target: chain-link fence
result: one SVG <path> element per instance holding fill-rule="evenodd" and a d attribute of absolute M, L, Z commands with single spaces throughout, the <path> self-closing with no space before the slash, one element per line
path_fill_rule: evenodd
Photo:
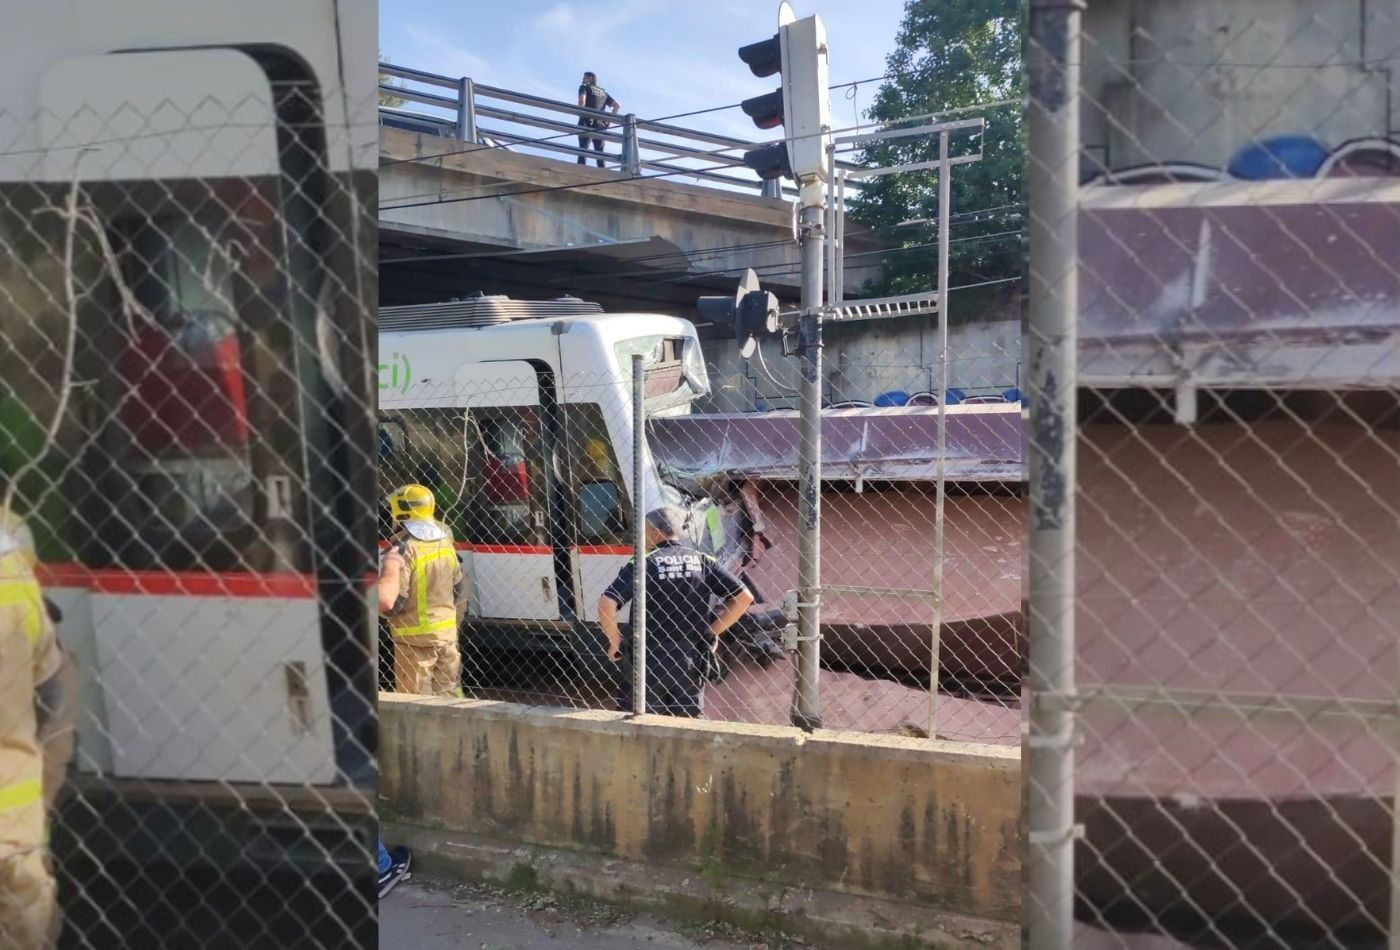
<path fill-rule="evenodd" d="M 1324 4 L 1089 2 L 1077 35 L 1042 44 L 1045 60 L 1063 64 L 1079 116 L 1049 81 L 1043 87 L 1044 124 L 1032 128 L 1032 164 L 1053 183 L 1063 123 L 1079 137 L 1080 183 L 1077 200 L 1078 299 L 1063 296 L 1078 334 L 1078 420 L 1064 419 L 1077 444 L 1074 543 L 1074 690 L 1048 690 L 1046 704 L 1073 710 L 1078 748 L 1042 736 L 1042 763 L 1072 755 L 1075 816 L 1084 833 L 1076 848 L 1073 890 L 1079 919 L 1115 933 L 1077 936 L 1086 945 L 1135 945 L 1134 931 L 1159 931 L 1196 946 L 1380 946 L 1399 924 L 1395 851 L 1400 613 L 1400 288 L 1396 67 L 1400 60 L 1400 11 L 1393 2 Z M 1064 295 L 1060 266 L 1047 242 L 1030 262 L 1046 293 Z M 1032 638 L 1058 635 L 1052 597 L 1038 604 L 1031 589 Z M 1044 235 L 1066 234 L 1054 200 L 1039 204 Z M 1031 416 L 1053 418 L 1063 395 L 1045 386 Z M 1032 763 L 1033 793 L 1054 794 L 1055 770 Z M 1032 843 L 1052 850 L 1060 841 L 1046 827 Z M 1040 326 L 1047 353 L 1066 341 L 1056 339 Z M 1063 523 L 1033 519 L 1032 532 Z"/>
<path fill-rule="evenodd" d="M 681 539 L 737 577 L 755 601 L 715 646 L 708 623 L 727 601 L 723 588 L 699 608 L 684 607 L 655 580 L 647 615 L 651 693 L 684 680 L 684 693 L 703 693 L 702 715 L 722 721 L 789 724 L 797 681 L 793 590 L 797 587 L 799 433 L 793 364 L 771 340 L 745 362 L 728 339 L 698 340 L 691 324 L 670 316 L 595 312 L 568 316 L 562 334 L 551 319 L 492 322 L 466 313 L 486 301 L 381 311 L 380 485 L 424 484 L 436 494 L 439 517 L 452 529 L 471 592 L 462 640 L 466 695 L 544 705 L 631 709 L 630 578 L 612 587 L 634 556 L 635 518 L 665 504 L 681 512 Z M 847 357 L 833 356 L 823 428 L 821 718 L 825 728 L 929 736 L 939 410 L 923 360 L 892 365 L 895 348 L 855 333 Z M 937 736 L 948 739 L 1007 744 L 1019 742 L 1022 517 L 1018 357 L 995 328 L 965 334 L 964 365 L 950 396 Z M 600 603 L 610 589 L 621 601 L 623 656 L 612 663 Z M 645 396 L 640 406 L 632 397 L 631 354 L 643 356 Z M 382 686 L 389 688 L 393 639 L 385 629 L 381 649 Z M 634 442 L 640 422 L 644 441 L 640 481 L 634 479 Z"/>
<path fill-rule="evenodd" d="M 21 855 L 44 854 L 58 883 L 56 921 L 63 946 L 347 947 L 376 944 L 374 630 L 364 591 L 373 562 L 375 485 L 370 379 L 375 271 L 374 159 L 358 153 L 348 100 L 267 51 L 210 53 L 201 72 L 183 58 L 160 102 L 119 100 L 147 53 L 87 65 L 76 93 L 50 73 L 40 114 L 0 116 L 10 139 L 0 151 L 0 473 L 5 505 L 24 519 L 70 671 L 60 676 L 72 721 L 49 718 L 43 793 L 52 801 L 46 842 L 11 809 L 3 787 L 25 780 L 36 764 L 23 754 L 25 717 L 7 706 L 0 719 L 0 865 L 6 866 L 0 946 L 35 947 L 46 910 L 39 885 L 8 874 Z M 5 703 L 34 703 L 29 663 L 0 669 Z M 211 96 L 203 86 L 250 74 L 247 93 Z"/>

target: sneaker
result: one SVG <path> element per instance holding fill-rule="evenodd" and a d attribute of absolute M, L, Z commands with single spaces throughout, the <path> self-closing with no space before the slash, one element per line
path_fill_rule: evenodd
<path fill-rule="evenodd" d="M 379 875 L 379 898 L 384 898 L 399 882 L 411 879 L 411 853 L 405 848 L 390 849 L 391 864 L 388 870 Z"/>

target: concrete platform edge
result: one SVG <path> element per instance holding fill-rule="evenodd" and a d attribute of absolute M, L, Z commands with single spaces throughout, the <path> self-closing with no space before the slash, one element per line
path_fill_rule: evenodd
<path fill-rule="evenodd" d="M 1021 945 L 1018 924 L 940 912 L 931 908 L 879 898 L 794 887 L 785 887 L 700 870 L 690 871 L 569 850 L 490 840 L 391 820 L 383 825 L 384 840 L 413 850 L 414 867 L 429 876 L 584 897 L 681 920 L 723 922 L 758 931 L 777 930 L 834 946 L 873 950 L 889 948 L 1012 948 Z"/>

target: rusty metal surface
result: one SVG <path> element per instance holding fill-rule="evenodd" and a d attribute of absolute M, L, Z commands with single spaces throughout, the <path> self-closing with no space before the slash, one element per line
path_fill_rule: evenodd
<path fill-rule="evenodd" d="M 1144 906 L 1163 913 L 1194 908 L 1211 916 L 1241 912 L 1235 888 L 1250 887 L 1250 910 L 1295 923 L 1311 913 L 1341 927 L 1365 912 L 1383 921 L 1396 761 L 1383 714 L 1400 678 L 1395 644 L 1400 636 L 1400 534 L 1394 530 L 1400 483 L 1395 477 L 1400 429 L 1369 430 L 1339 421 L 1268 420 L 1248 425 L 1085 425 L 1080 429 L 1078 679 L 1081 685 L 1116 684 L 1132 689 L 1162 688 L 1166 698 L 1144 705 L 1102 697 L 1080 711 L 1076 772 L 1077 811 L 1087 827 L 1087 847 L 1081 850 L 1081 896 L 1112 901 L 1127 881 Z M 1380 709 L 1374 720 L 1342 707 Z"/>
<path fill-rule="evenodd" d="M 1011 494 L 977 493 L 950 497 L 946 502 L 944 644 L 940 665 L 946 677 L 1003 682 L 1018 680 L 1023 643 L 1021 605 L 1023 546 L 1025 533 L 1024 500 Z M 861 493 L 828 489 L 823 494 L 824 544 L 822 554 L 823 584 L 835 587 L 880 587 L 908 591 L 929 590 L 932 577 L 934 497 L 930 484 L 918 483 Z M 904 671 L 927 671 L 930 655 L 930 602 L 909 597 L 866 593 L 832 593 L 824 596 L 823 627 L 828 657 L 857 667 L 861 664 Z M 767 534 L 774 543 L 750 572 L 767 597 L 777 599 L 795 584 L 797 491 L 791 482 L 766 483 L 761 494 Z"/>
<path fill-rule="evenodd" d="M 1282 198 L 1319 182 L 1089 188 L 1079 228 L 1081 318 L 1079 326 L 1081 380 L 1090 386 L 1145 379 L 1158 386 L 1185 377 L 1204 385 L 1267 386 L 1377 385 L 1400 378 L 1400 266 L 1380 249 L 1400 247 L 1400 204 L 1356 201 L 1283 202 Z M 1347 188 L 1355 182 L 1330 182 L 1329 186 Z M 1264 201 L 1256 206 L 1231 203 L 1248 200 Z"/>
<path fill-rule="evenodd" d="M 775 411 L 764 413 L 702 414 L 657 418 L 649 423 L 650 448 L 660 461 L 674 471 L 692 477 L 733 471 L 757 479 L 795 479 L 800 440 L 796 411 Z M 829 480 L 932 480 L 938 476 L 938 409 L 934 407 L 877 408 L 823 411 L 823 478 Z M 1023 436 L 1019 404 L 949 406 L 946 477 L 953 481 L 1021 481 L 1023 477 Z"/>
<path fill-rule="evenodd" d="M 1116 203 L 1089 201 L 1080 216 L 1081 339 L 1117 339 L 1264 334 L 1307 337 L 1339 330 L 1400 331 L 1400 268 L 1379 253 L 1400 243 L 1400 205 L 1357 201 L 1329 203 L 1268 203 L 1268 187 L 1169 185 L 1121 189 Z M 1232 199 L 1211 200 L 1212 189 L 1237 196 L 1236 201 L 1264 201 L 1258 204 L 1227 203 Z M 1297 183 L 1282 183 L 1279 197 L 1300 189 Z M 1140 205 L 1130 195 L 1135 192 L 1143 196 Z"/>

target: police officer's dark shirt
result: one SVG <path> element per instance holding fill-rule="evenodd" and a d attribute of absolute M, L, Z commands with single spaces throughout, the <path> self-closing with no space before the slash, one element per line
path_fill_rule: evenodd
<path fill-rule="evenodd" d="M 579 86 L 578 94 L 584 97 L 584 107 L 600 110 L 611 107 L 615 100 L 601 87 L 595 84 L 584 83 Z M 602 127 L 603 120 L 587 117 L 580 117 L 578 124 L 594 128 Z"/>
<path fill-rule="evenodd" d="M 744 590 L 742 582 L 710 556 L 673 540 L 660 542 L 647 558 L 647 648 L 692 652 L 707 650 L 712 642 L 710 601 L 712 596 L 728 601 Z M 635 562 L 628 562 L 603 594 L 621 608 L 630 602 L 633 590 Z"/>

